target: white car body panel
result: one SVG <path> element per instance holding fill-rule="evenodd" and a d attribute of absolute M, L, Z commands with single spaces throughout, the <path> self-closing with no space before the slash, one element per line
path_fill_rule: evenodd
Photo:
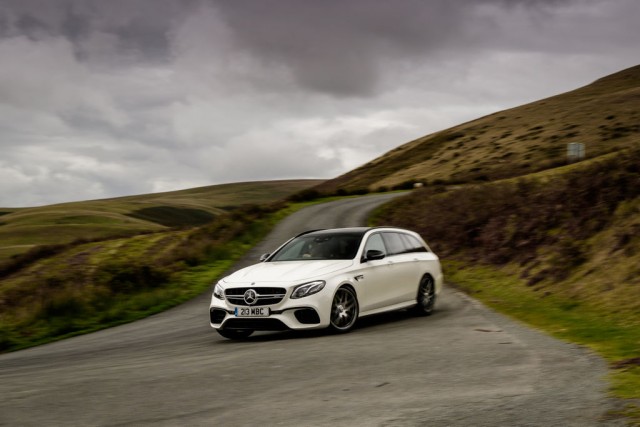
<path fill-rule="evenodd" d="M 349 286 L 355 291 L 359 308 L 358 317 L 411 307 L 417 304 L 418 288 L 423 277 L 427 274 L 433 278 L 436 298 L 442 287 L 443 277 L 438 257 L 432 252 L 417 233 L 394 228 L 382 227 L 326 230 L 303 234 L 300 238 L 317 238 L 319 247 L 333 233 L 360 233 L 359 246 L 350 259 L 302 259 L 275 261 L 281 249 L 287 250 L 289 242 L 296 243 L 293 239 L 281 246 L 267 261 L 244 268 L 224 278 L 215 287 L 225 294 L 224 300 L 214 294 L 210 304 L 210 323 L 213 328 L 223 331 L 227 329 L 277 330 L 282 329 L 312 329 L 325 328 L 331 325 L 331 315 L 334 296 L 340 287 Z M 387 233 L 396 234 L 407 233 L 423 246 L 422 251 L 392 254 L 376 260 L 363 260 L 366 244 L 371 236 L 381 233 L 386 243 Z M 262 298 L 267 298 L 269 293 L 284 294 L 283 298 L 267 305 L 270 315 L 266 318 L 239 318 L 236 313 L 236 308 L 252 306 L 242 299 L 251 288 Z M 307 283 L 325 281 L 324 287 L 317 293 L 299 298 L 290 298 L 296 287 Z M 310 319 L 302 317 L 301 312 L 314 318 Z"/>
<path fill-rule="evenodd" d="M 229 283 L 264 282 L 282 282 L 285 277 L 287 281 L 300 282 L 336 272 L 352 266 L 354 262 L 353 260 L 320 260 L 318 261 L 306 261 L 302 262 L 294 261 L 284 261 L 276 263 L 262 263 L 253 265 L 240 270 L 227 277 L 225 281 Z"/>

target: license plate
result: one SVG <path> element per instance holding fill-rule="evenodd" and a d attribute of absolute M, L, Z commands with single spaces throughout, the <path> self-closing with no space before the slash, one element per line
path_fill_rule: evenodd
<path fill-rule="evenodd" d="M 270 313 L 268 307 L 235 307 L 235 317 L 268 317 Z"/>

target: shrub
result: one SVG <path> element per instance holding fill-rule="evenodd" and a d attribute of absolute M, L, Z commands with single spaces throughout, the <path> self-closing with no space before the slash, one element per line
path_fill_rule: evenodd
<path fill-rule="evenodd" d="M 78 294 L 71 289 L 67 288 L 53 292 L 49 292 L 43 300 L 41 308 L 38 314 L 38 317 L 45 319 L 71 317 L 78 317 L 84 313 L 87 309 L 87 305 Z"/>
<path fill-rule="evenodd" d="M 18 345 L 19 341 L 16 336 L 14 331 L 7 326 L 0 324 L 0 352 L 8 350 Z"/>
<path fill-rule="evenodd" d="M 360 188 L 358 189 L 353 190 L 349 193 L 352 195 L 365 195 L 371 192 L 370 191 L 368 188 Z"/>
<path fill-rule="evenodd" d="M 0 278 L 5 277 L 18 271 L 34 262 L 57 254 L 69 248 L 71 245 L 40 245 L 42 246 L 37 246 L 27 251 L 26 253 L 14 256 L 11 260 L 0 264 Z"/>
<path fill-rule="evenodd" d="M 287 199 L 293 202 L 305 202 L 315 200 L 322 196 L 320 192 L 314 189 L 306 189 L 292 195 Z"/>
<path fill-rule="evenodd" d="M 109 289 L 113 294 L 128 294 L 143 290 L 161 286 L 169 280 L 170 274 L 165 270 L 159 267 L 146 264 L 111 263 L 100 266 L 96 272 L 95 276 L 98 284 L 102 285 Z"/>

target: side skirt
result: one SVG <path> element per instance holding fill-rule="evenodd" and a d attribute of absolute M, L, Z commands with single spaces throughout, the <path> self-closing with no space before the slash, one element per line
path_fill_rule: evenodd
<path fill-rule="evenodd" d="M 376 314 L 408 308 L 416 305 L 416 301 L 415 300 L 383 307 L 368 311 L 364 312 L 360 312 L 359 317 L 363 317 Z"/>

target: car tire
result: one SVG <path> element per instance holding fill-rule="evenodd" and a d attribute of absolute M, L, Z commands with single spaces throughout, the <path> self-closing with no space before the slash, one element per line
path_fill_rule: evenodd
<path fill-rule="evenodd" d="M 425 275 L 420 282 L 417 293 L 417 303 L 413 310 L 416 315 L 423 316 L 427 316 L 433 314 L 436 299 L 435 288 L 435 283 L 433 279 L 430 275 Z"/>
<path fill-rule="evenodd" d="M 359 313 L 359 306 L 355 291 L 348 287 L 345 286 L 338 289 L 335 294 L 331 305 L 330 322 L 330 329 L 335 332 L 340 333 L 345 333 L 351 330 L 355 324 Z"/>
<path fill-rule="evenodd" d="M 228 339 L 237 340 L 243 340 L 249 337 L 254 331 L 246 329 L 239 330 L 232 329 L 226 330 L 222 329 L 218 329 L 217 332 L 222 336 Z"/>

